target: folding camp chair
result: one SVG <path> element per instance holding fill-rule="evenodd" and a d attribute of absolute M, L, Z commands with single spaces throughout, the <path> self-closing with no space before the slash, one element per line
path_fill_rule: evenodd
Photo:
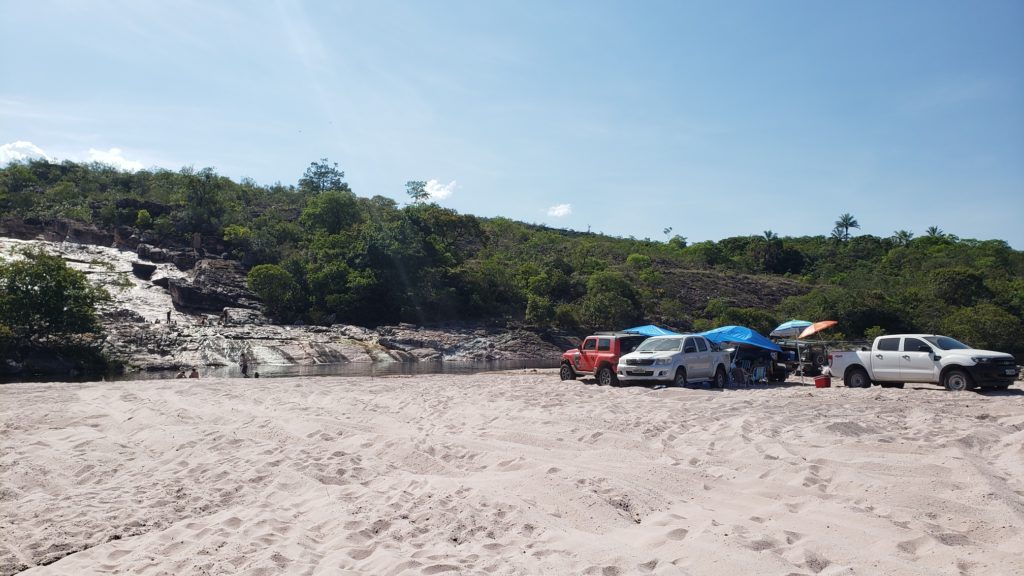
<path fill-rule="evenodd" d="M 752 384 L 767 383 L 767 366 L 757 366 L 752 370 L 750 379 Z"/>

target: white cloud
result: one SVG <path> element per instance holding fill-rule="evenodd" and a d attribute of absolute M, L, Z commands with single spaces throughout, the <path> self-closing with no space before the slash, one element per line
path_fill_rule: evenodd
<path fill-rule="evenodd" d="M 457 186 L 457 182 L 454 180 L 446 184 L 442 184 L 435 179 L 430 179 L 425 186 L 425 190 L 429 195 L 431 199 L 444 199 L 451 196 Z"/>
<path fill-rule="evenodd" d="M 111 148 L 105 151 L 89 148 L 88 161 L 106 164 L 118 169 L 132 172 L 140 170 L 144 167 L 142 163 L 124 158 L 122 149 L 116 148 Z"/>
<path fill-rule="evenodd" d="M 16 142 L 0 145 L 0 165 L 6 165 L 13 161 L 22 161 L 32 159 L 48 159 L 47 155 L 42 149 L 30 142 L 26 141 L 16 141 Z"/>
<path fill-rule="evenodd" d="M 547 215 L 553 217 L 559 218 L 567 216 L 572 213 L 572 208 L 571 204 L 565 203 L 552 206 L 548 208 Z"/>

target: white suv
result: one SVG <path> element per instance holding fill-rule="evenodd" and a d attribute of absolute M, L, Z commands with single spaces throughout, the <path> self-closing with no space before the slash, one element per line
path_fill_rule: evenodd
<path fill-rule="evenodd" d="M 632 352 L 620 357 L 617 367 L 618 380 L 626 382 L 648 382 L 669 381 L 679 387 L 691 382 L 710 381 L 717 387 L 723 388 L 727 382 L 726 367 L 729 362 L 728 353 L 719 349 L 715 344 L 698 335 L 683 335 L 653 337 L 644 341 Z"/>

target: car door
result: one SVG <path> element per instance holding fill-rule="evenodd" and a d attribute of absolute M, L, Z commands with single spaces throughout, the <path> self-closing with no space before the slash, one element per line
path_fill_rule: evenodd
<path fill-rule="evenodd" d="M 925 341 L 917 338 L 905 337 L 902 344 L 900 370 L 900 380 L 904 382 L 921 382 L 932 383 L 938 381 L 937 364 L 933 358 L 933 348 Z"/>
<path fill-rule="evenodd" d="M 872 353 L 871 362 L 871 378 L 875 380 L 895 382 L 901 382 L 900 366 L 901 362 L 901 354 L 900 347 L 901 337 L 883 337 L 878 340 Z"/>
<path fill-rule="evenodd" d="M 581 355 L 577 367 L 577 371 L 584 372 L 593 372 L 594 368 L 594 364 L 597 356 L 597 349 L 598 339 L 595 337 L 588 337 L 584 342 L 580 350 Z"/>
<path fill-rule="evenodd" d="M 686 368 L 687 378 L 691 380 L 696 380 L 704 377 L 701 372 L 701 368 L 696 341 L 695 337 L 685 337 L 683 347 L 683 364 Z"/>
<path fill-rule="evenodd" d="M 698 352 L 697 355 L 700 363 L 701 373 L 701 377 L 711 378 L 712 370 L 712 350 L 710 346 L 703 337 L 695 337 Z"/>

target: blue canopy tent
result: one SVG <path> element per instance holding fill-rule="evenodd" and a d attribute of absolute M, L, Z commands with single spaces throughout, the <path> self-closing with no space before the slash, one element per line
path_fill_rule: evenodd
<path fill-rule="evenodd" d="M 734 382 L 741 382 L 745 385 L 771 380 L 769 369 L 774 371 L 774 359 L 770 360 L 767 367 L 763 364 L 751 368 L 749 360 L 740 363 L 741 348 L 747 346 L 762 350 L 757 356 L 768 356 L 763 350 L 774 352 L 782 352 L 781 347 L 756 331 L 743 326 L 725 326 L 701 333 L 707 339 L 720 345 L 727 344 L 735 345 L 736 349 L 731 358 L 739 365 L 745 363 L 737 373 L 735 369 L 730 369 L 730 374 Z M 747 369 L 752 369 L 748 374 Z"/>
<path fill-rule="evenodd" d="M 772 351 L 779 352 L 783 351 L 778 345 L 756 331 L 746 327 L 733 325 L 729 326 L 725 326 L 701 333 L 705 338 L 719 344 L 727 343 L 731 343 L 739 345 L 747 345 L 766 349 Z"/>
<path fill-rule="evenodd" d="M 644 335 L 649 336 L 678 335 L 678 333 L 665 329 L 655 325 L 645 325 L 626 329 L 627 332 L 635 332 Z"/>

